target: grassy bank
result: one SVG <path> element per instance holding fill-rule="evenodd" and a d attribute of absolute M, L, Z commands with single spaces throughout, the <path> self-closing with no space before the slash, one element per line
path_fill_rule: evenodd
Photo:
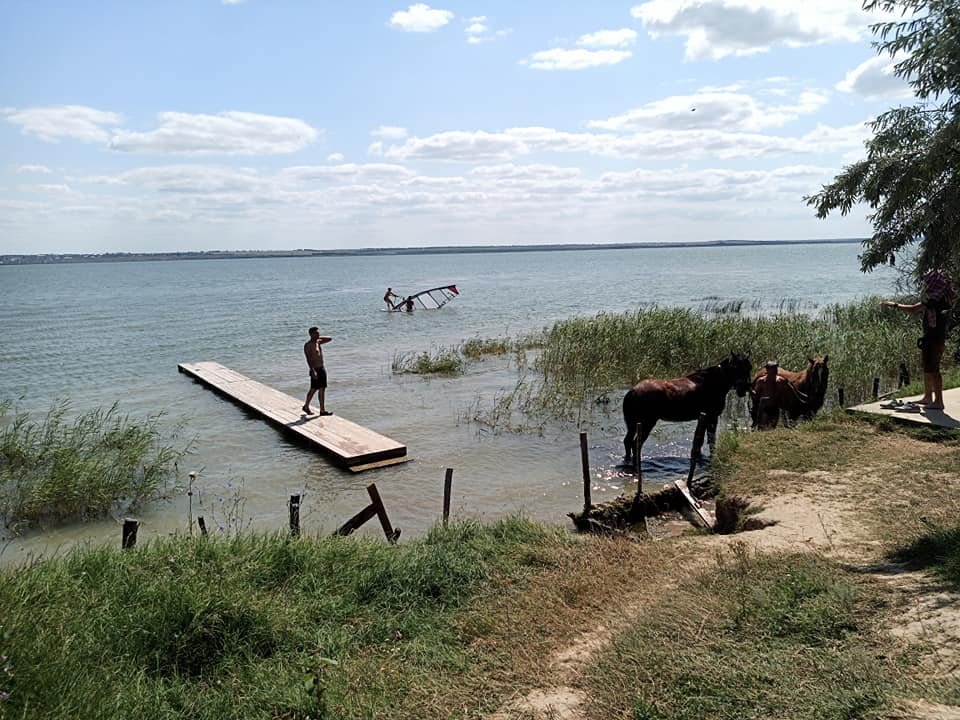
<path fill-rule="evenodd" d="M 84 550 L 19 571 L 0 574 L 0 650 L 11 670 L 0 678 L 0 716 L 7 718 L 212 718 L 416 717 L 417 704 L 442 690 L 440 676 L 463 672 L 468 660 L 468 648 L 453 630 L 456 611 L 490 589 L 521 580 L 533 570 L 551 564 L 553 555 L 567 542 L 561 533 L 513 518 L 484 528 L 472 522 L 435 530 L 422 540 L 397 546 L 349 538 L 304 539 L 295 541 L 280 537 L 243 537 L 227 541 L 181 539 L 152 543 L 128 552 L 111 549 Z"/>
<path fill-rule="evenodd" d="M 595 717 L 630 717 L 640 720 L 700 720 L 704 718 L 790 718 L 794 720 L 830 718 L 865 718 L 884 706 L 893 686 L 893 672 L 886 665 L 875 615 L 877 591 L 851 577 L 834 564 L 810 555 L 754 555 L 741 545 L 728 553 L 720 553 L 714 568 L 685 580 L 668 602 L 641 617 L 595 665 L 589 677 Z"/>
<path fill-rule="evenodd" d="M 114 509 L 124 511 L 154 497 L 173 472 L 177 461 L 186 451 L 186 447 L 175 449 L 164 436 L 156 415 L 138 423 L 120 414 L 116 405 L 108 409 L 95 409 L 68 420 L 68 403 L 58 403 L 38 422 L 25 413 L 15 412 L 10 402 L 0 403 L 0 518 L 6 527 L 15 530 L 42 522 L 55 523 L 103 516 Z"/>

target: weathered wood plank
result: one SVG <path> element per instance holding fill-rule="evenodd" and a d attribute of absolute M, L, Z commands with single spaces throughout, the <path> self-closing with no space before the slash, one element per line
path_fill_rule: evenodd
<path fill-rule="evenodd" d="M 704 525 L 709 529 L 713 530 L 715 526 L 715 520 L 712 514 L 698 501 L 692 496 L 685 480 L 677 480 L 673 482 Z"/>
<path fill-rule="evenodd" d="M 409 460 L 406 446 L 338 415 L 322 416 L 305 416 L 301 409 L 302 401 L 252 379 L 214 362 L 179 363 L 178 370 L 268 421 L 329 454 L 342 465 L 355 472 L 402 462 Z"/>

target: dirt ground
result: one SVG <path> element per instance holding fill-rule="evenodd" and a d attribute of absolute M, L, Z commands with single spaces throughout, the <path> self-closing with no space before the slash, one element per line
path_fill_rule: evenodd
<path fill-rule="evenodd" d="M 948 491 L 960 481 L 954 474 L 935 471 L 940 460 L 957 449 L 863 426 L 866 441 L 851 444 L 858 456 L 849 466 L 800 472 L 763 466 L 766 461 L 754 462 L 755 482 L 734 489 L 754 506 L 762 508 L 756 517 L 767 524 L 762 529 L 730 535 L 700 535 L 657 541 L 690 546 L 683 552 L 685 571 L 709 561 L 716 550 L 741 542 L 758 551 L 810 551 L 838 561 L 878 579 L 893 611 L 885 615 L 886 629 L 894 641 L 920 648 L 919 675 L 931 681 L 957 677 L 960 672 L 960 595 L 944 590 L 932 576 L 885 561 L 885 551 L 890 545 L 889 536 L 877 531 L 887 507 L 882 498 L 893 481 L 905 490 L 904 504 L 917 516 L 942 508 L 935 494 L 924 490 L 929 485 Z M 493 720 L 587 720 L 592 703 L 577 680 L 631 618 L 638 618 L 652 599 L 648 594 L 626 595 L 616 607 L 553 652 L 540 676 L 550 681 L 511 698 L 489 717 Z M 902 697 L 886 717 L 901 720 L 960 719 L 960 707 L 946 706 L 921 697 Z M 662 578 L 661 596 L 669 592 L 670 576 Z"/>

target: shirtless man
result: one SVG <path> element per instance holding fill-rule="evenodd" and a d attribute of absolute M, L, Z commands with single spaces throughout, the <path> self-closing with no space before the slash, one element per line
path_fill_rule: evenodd
<path fill-rule="evenodd" d="M 778 424 L 780 412 L 780 405 L 778 396 L 787 389 L 788 381 L 785 377 L 779 375 L 778 361 L 772 360 L 765 363 L 765 374 L 757 377 L 754 381 L 751 393 L 753 422 L 754 426 L 762 429 L 769 428 L 775 428 Z"/>
<path fill-rule="evenodd" d="M 387 304 L 389 310 L 394 310 L 395 306 L 390 298 L 397 298 L 401 297 L 393 292 L 391 287 L 388 287 L 385 294 L 383 298 L 385 303 Z"/>
<path fill-rule="evenodd" d="M 320 408 L 318 415 L 323 416 L 333 415 L 325 409 L 325 390 L 327 386 L 327 378 L 321 345 L 329 342 L 333 339 L 328 336 L 321 336 L 317 327 L 309 327 L 309 339 L 304 346 L 304 351 L 310 374 L 310 386 L 302 411 L 307 414 L 313 414 L 309 404 L 316 392 Z"/>

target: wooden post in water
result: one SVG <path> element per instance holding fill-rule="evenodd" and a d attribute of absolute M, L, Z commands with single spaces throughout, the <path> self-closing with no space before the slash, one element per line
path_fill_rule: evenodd
<path fill-rule="evenodd" d="M 401 532 L 399 528 L 394 529 L 390 522 L 378 491 L 374 483 L 366 488 L 371 499 L 371 506 L 377 515 L 386 538 L 392 544 L 396 542 Z"/>
<path fill-rule="evenodd" d="M 198 516 L 197 520 L 200 531 L 202 537 L 208 537 L 208 532 L 205 524 L 205 520 L 203 516 Z"/>
<path fill-rule="evenodd" d="M 844 407 L 844 389 L 845 388 L 842 387 L 838 388 L 838 403 L 840 407 Z"/>
<path fill-rule="evenodd" d="M 123 523 L 122 530 L 122 549 L 131 549 L 136 545 L 139 523 L 136 519 L 126 518 Z"/>
<path fill-rule="evenodd" d="M 879 390 L 880 380 L 877 376 L 873 379 L 872 398 L 873 400 L 877 400 L 879 395 Z"/>
<path fill-rule="evenodd" d="M 637 478 L 637 485 L 635 497 L 633 503 L 633 512 L 639 508 L 642 495 L 642 481 L 640 453 L 641 447 L 642 425 L 638 423 L 635 444 L 634 453 L 635 471 Z"/>
<path fill-rule="evenodd" d="M 445 472 L 444 485 L 442 522 L 445 527 L 447 526 L 450 512 L 450 507 L 452 487 L 453 468 L 447 468 Z"/>
<path fill-rule="evenodd" d="M 591 482 L 589 464 L 587 436 L 586 432 L 579 432 L 583 484 L 584 506 L 583 513 L 587 514 L 592 506 L 591 497 Z"/>
<path fill-rule="evenodd" d="M 288 505 L 289 513 L 289 523 L 290 533 L 292 537 L 298 537 L 300 534 L 300 505 L 301 497 L 298 493 L 290 496 Z"/>

